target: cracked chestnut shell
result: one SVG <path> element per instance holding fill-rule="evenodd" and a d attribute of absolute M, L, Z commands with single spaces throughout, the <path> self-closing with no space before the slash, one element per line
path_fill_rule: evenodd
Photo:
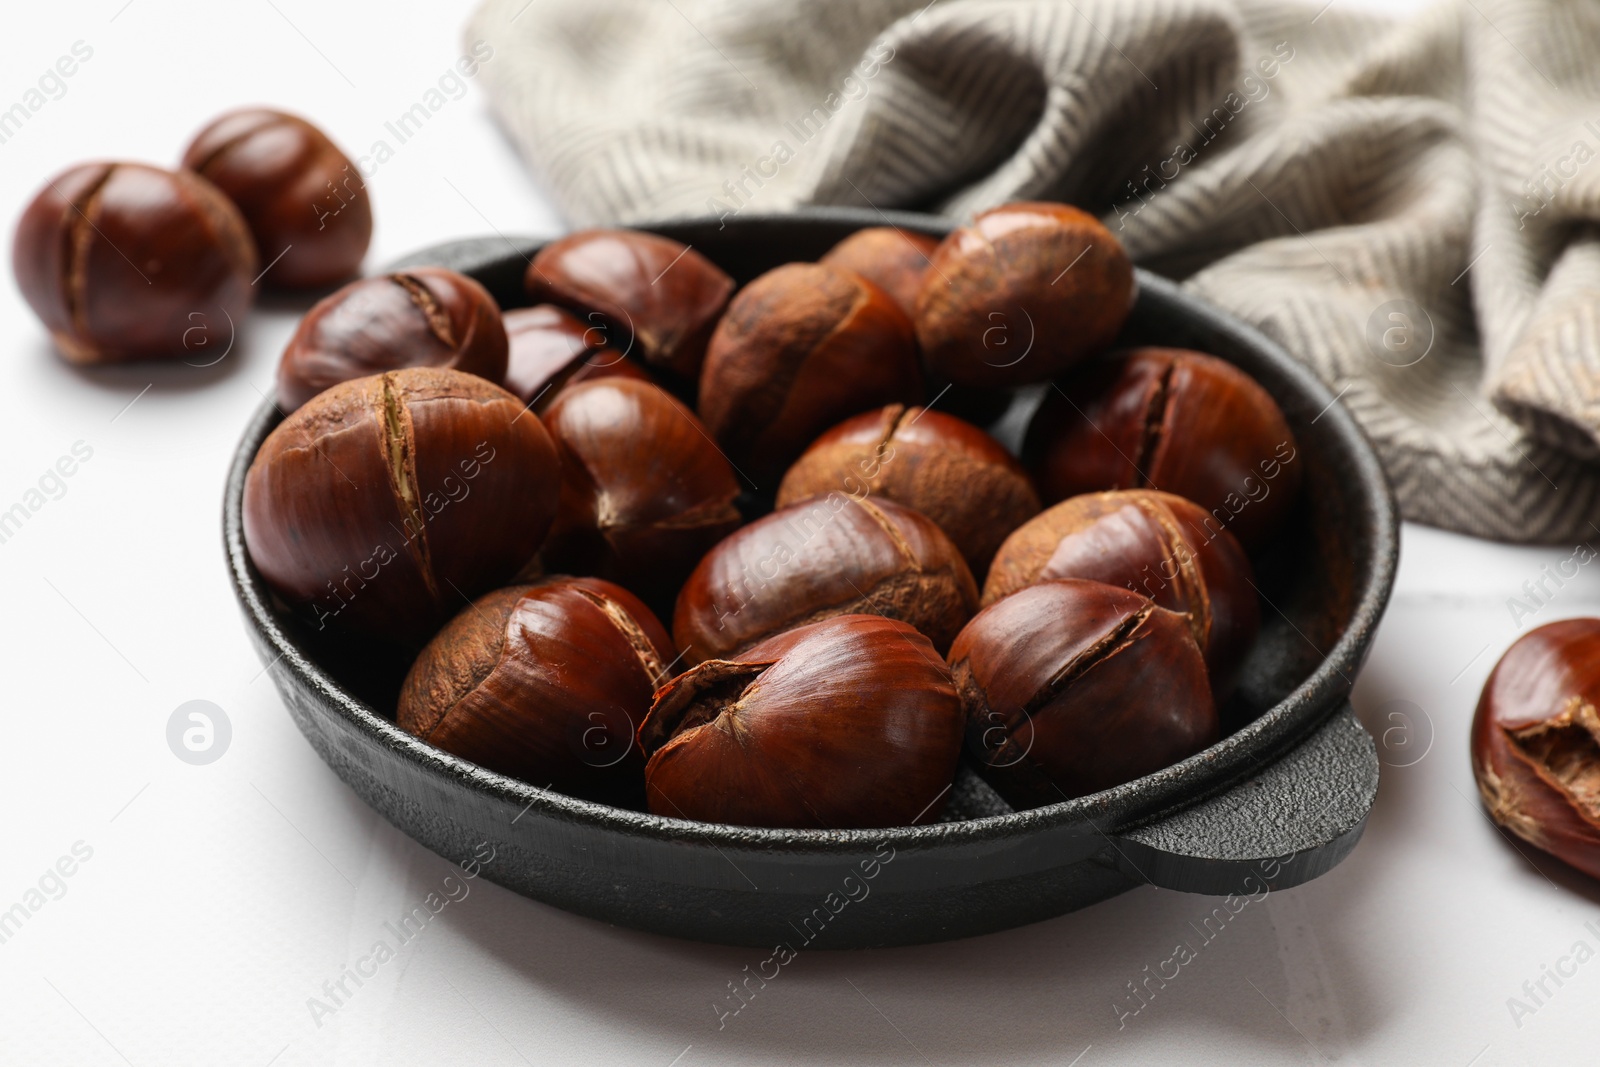
<path fill-rule="evenodd" d="M 1217 740 L 1219 724 L 1202 657 L 1185 618 L 1132 591 L 1096 582 L 1074 579 L 1043 582 L 1023 589 L 980 611 L 955 640 L 948 656 L 966 717 L 966 747 L 977 771 L 1015 808 L 1035 807 L 1101 791 L 1146 775 L 1192 755 Z"/>
<path fill-rule="evenodd" d="M 1600 619 L 1580 618 L 1549 623 L 1524 635 L 1504 653 L 1483 688 L 1471 728 L 1472 765 L 1482 801 L 1496 824 L 1594 878 L 1600 878 L 1600 647 Z"/>
<path fill-rule="evenodd" d="M 290 413 L 327 388 L 347 380 L 406 367 L 434 367 L 464 371 L 499 385 L 506 374 L 508 342 L 499 309 L 492 296 L 475 280 L 443 268 L 423 267 L 355 281 L 321 300 L 304 316 L 282 355 L 278 373 L 277 402 Z"/>
<path fill-rule="evenodd" d="M 1018 461 L 987 433 L 956 417 L 925 408 L 896 404 L 850 418 L 819 437 L 785 474 L 776 498 L 779 507 L 834 490 L 888 500 L 913 508 L 934 520 L 961 552 L 974 575 L 982 575 L 1005 537 L 1041 510 L 1030 480 Z"/>
<path fill-rule="evenodd" d="M 270 264 L 262 283 L 281 288 L 323 287 L 357 274 L 370 241 L 373 227 L 371 205 L 364 180 L 354 164 L 320 129 L 299 116 L 269 109 L 251 108 L 225 113 L 199 132 L 185 151 L 181 165 L 212 181 L 240 210 L 252 235 L 261 263 Z"/>
<path fill-rule="evenodd" d="M 1131 261 L 1118 240 L 1093 216 L 1064 204 L 1019 202 L 985 211 L 947 237 L 935 253 L 918 296 L 915 314 L 916 334 L 930 375 L 966 387 L 1005 387 L 1047 381 L 1112 343 L 1130 312 L 1136 292 Z"/>
<path fill-rule="evenodd" d="M 618 582 L 652 603 L 669 607 L 683 581 L 707 551 L 739 526 L 742 518 L 734 503 L 741 490 L 729 463 L 716 448 L 692 412 L 665 391 L 649 383 L 611 377 L 568 387 L 549 408 L 543 420 L 557 447 L 563 469 L 560 505 L 541 558 L 550 570 L 597 575 Z"/>
<path fill-rule="evenodd" d="M 635 738 L 672 652 L 667 634 L 650 610 L 627 590 L 600 579 L 559 576 L 490 592 L 459 612 L 420 653 L 403 684 L 397 711 L 397 725 L 433 745 L 499 773 L 582 799 L 641 807 L 644 760 Z"/>
<path fill-rule="evenodd" d="M 933 254 L 940 242 L 939 238 L 904 231 L 894 227 L 869 227 L 846 237 L 820 258 L 819 263 L 853 271 L 882 288 L 910 317 L 914 316 L 917 298 Z"/>
<path fill-rule="evenodd" d="M 1132 488 L 1160 489 L 1187 498 L 1212 514 L 1211 528 L 1226 528 L 1248 549 L 1260 548 L 1280 524 L 1294 501 L 1302 476 L 1295 439 L 1277 403 L 1254 379 L 1221 359 L 1184 349 L 1142 348 L 1114 354 L 1085 367 L 1050 391 L 1029 424 L 1022 456 L 1047 504 L 1086 492 Z"/>
<path fill-rule="evenodd" d="M 674 639 L 688 664 L 736 655 L 775 633 L 838 615 L 871 613 L 906 622 L 925 635 L 941 653 L 977 608 L 977 588 L 957 548 L 930 518 L 890 501 L 873 498 L 858 499 L 836 492 L 782 508 L 734 532 L 705 555 L 679 592 L 673 624 Z"/>
<path fill-rule="evenodd" d="M 99 162 L 78 165 L 50 180 L 25 209 L 13 239 L 13 269 L 23 297 L 48 330 L 57 349 L 70 363 L 87 364 L 188 357 L 215 362 L 215 351 L 227 351 L 253 300 L 257 258 L 246 225 L 237 208 L 209 181 L 186 171 L 173 172 L 135 163 Z"/>
<path fill-rule="evenodd" d="M 330 626 L 417 649 L 470 598 L 510 579 L 538 548 L 557 510 L 560 458 L 538 418 L 506 391 L 471 374 L 431 368 L 413 368 L 352 380 L 325 391 L 281 423 L 263 443 L 246 475 L 242 506 L 245 541 L 253 563 L 278 595 L 319 629 Z"/>
<path fill-rule="evenodd" d="M 1157 605 L 1184 615 L 1205 657 L 1213 691 L 1219 701 L 1231 693 L 1237 672 L 1259 630 L 1259 607 L 1249 560 L 1232 535 L 1207 523 L 1208 513 L 1181 497 L 1152 490 L 1127 490 L 1077 496 L 1054 506 L 1013 532 L 994 558 L 982 596 L 985 607 L 1036 582 L 1070 578 L 1086 579 L 1130 589 L 1154 600 Z"/>
<path fill-rule="evenodd" d="M 855 273 L 819 264 L 791 263 L 768 272 L 746 285 L 733 300 L 711 339 L 700 382 L 698 410 L 709 430 L 735 463 L 757 482 L 776 478 L 822 432 L 848 416 L 889 403 L 918 403 L 922 398 L 922 377 L 910 321 L 885 291 Z"/>
<path fill-rule="evenodd" d="M 638 737 L 649 758 L 645 771 L 648 809 L 657 815 L 744 826 L 839 829 L 915 825 L 938 817 L 954 777 L 961 746 L 962 714 L 947 668 L 924 636 L 902 622 L 851 613 L 780 633 L 733 657 L 706 661 L 661 686 Z"/>
<path fill-rule="evenodd" d="M 663 368 L 692 381 L 699 372 L 710 337 L 735 288 L 732 278 L 692 248 L 669 238 L 643 231 L 598 229 L 577 232 L 545 245 L 534 257 L 525 274 L 525 288 L 534 302 L 556 303 L 595 325 L 594 315 L 608 328 L 607 345 L 652 366 Z"/>
<path fill-rule="evenodd" d="M 504 386 L 542 415 L 566 387 L 604 377 L 622 377 L 649 382 L 649 374 L 616 350 L 605 347 L 606 332 L 551 304 L 505 311 L 503 319 L 509 346 Z"/>

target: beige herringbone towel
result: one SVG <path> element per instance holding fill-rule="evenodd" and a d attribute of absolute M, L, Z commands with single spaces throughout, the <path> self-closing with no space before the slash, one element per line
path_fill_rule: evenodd
<path fill-rule="evenodd" d="M 1277 0 L 792 0 L 486 0 L 466 31 L 496 48 L 482 72 L 499 117 L 575 225 L 826 203 L 924 208 L 959 216 L 1014 198 L 1062 199 L 1101 214 L 1138 260 L 1262 329 L 1315 369 L 1375 440 L 1409 519 L 1509 540 L 1580 541 L 1600 534 L 1600 198 L 1600 1 L 1458 0 L 1406 22 Z"/>

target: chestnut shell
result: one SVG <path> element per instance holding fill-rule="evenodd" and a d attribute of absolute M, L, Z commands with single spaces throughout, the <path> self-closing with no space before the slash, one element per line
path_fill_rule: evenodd
<path fill-rule="evenodd" d="M 672 654 L 667 633 L 649 609 L 625 589 L 598 579 L 561 576 L 490 592 L 459 612 L 420 654 L 403 684 L 397 712 L 398 726 L 440 748 L 492 770 L 580 798 L 638 807 L 642 800 L 644 759 L 635 738 Z"/>
<path fill-rule="evenodd" d="M 1471 729 L 1472 765 L 1482 801 L 1496 824 L 1594 878 L 1600 878 L 1600 685 L 1600 619 L 1578 617 L 1541 626 L 1518 639 L 1502 656 L 1482 689 Z"/>
<path fill-rule="evenodd" d="M 854 271 L 880 287 L 911 317 L 915 315 L 916 301 L 933 255 L 941 242 L 938 238 L 885 226 L 862 229 L 839 242 L 818 260 L 820 264 Z"/>
<path fill-rule="evenodd" d="M 1160 607 L 1137 593 L 1100 583 L 1075 579 L 1044 582 L 1028 587 L 982 610 L 955 639 L 948 656 L 967 719 L 967 749 L 979 774 L 1015 807 L 1035 807 L 1097 792 L 1149 774 L 1196 753 L 1218 739 L 1219 724 L 1203 660 L 1184 617 Z"/>
<path fill-rule="evenodd" d="M 1127 490 L 1077 496 L 1056 505 L 1014 531 L 996 554 L 982 595 L 985 606 L 1039 581 L 1077 577 L 1130 589 L 1154 600 L 1160 606 L 1184 615 L 1205 657 L 1214 693 L 1220 702 L 1231 692 L 1238 669 L 1259 632 L 1260 612 L 1252 568 L 1244 552 L 1230 533 L 1207 524 L 1208 514 L 1188 500 L 1155 490 Z"/>
<path fill-rule="evenodd" d="M 542 415 L 566 387 L 599 378 L 615 376 L 650 382 L 650 376 L 636 363 L 606 345 L 606 330 L 586 323 L 556 305 L 546 304 L 506 311 L 502 316 L 509 346 L 504 386 Z"/>
<path fill-rule="evenodd" d="M 903 623 L 870 615 L 843 615 L 789 630 L 732 657 L 704 662 L 662 686 L 638 736 L 649 755 L 646 773 L 648 808 L 654 814 L 733 825 L 829 829 L 910 825 L 936 819 L 951 787 L 961 746 L 962 715 L 948 670 L 924 636 Z"/>
<path fill-rule="evenodd" d="M 1212 527 L 1229 529 L 1247 549 L 1259 549 L 1280 525 L 1294 502 L 1303 473 L 1296 441 L 1277 403 L 1251 376 L 1219 358 L 1183 349 L 1139 348 L 1111 355 L 1062 380 L 1047 396 L 1028 426 L 1022 456 L 1046 504 L 1084 493 L 1113 489 L 1156 488 L 1185 497 L 1213 515 Z"/>
<path fill-rule="evenodd" d="M 735 655 L 779 631 L 844 614 L 871 613 L 903 621 L 925 634 L 941 653 L 977 607 L 977 588 L 960 553 L 931 519 L 891 501 L 832 493 L 780 509 L 739 529 L 719 543 L 700 561 L 679 592 L 673 624 L 674 637 L 688 664 Z"/>

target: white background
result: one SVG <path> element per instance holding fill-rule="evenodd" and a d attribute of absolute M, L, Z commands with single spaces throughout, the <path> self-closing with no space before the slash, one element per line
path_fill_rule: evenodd
<path fill-rule="evenodd" d="M 1210 900 L 1146 888 L 1053 922 L 959 943 L 885 952 L 803 954 L 720 1032 L 711 1006 L 761 953 L 695 945 L 618 930 L 533 903 L 480 880 L 319 1028 L 306 1002 L 447 875 L 447 862 L 412 843 L 355 799 L 299 737 L 248 644 L 225 575 L 219 520 L 223 474 L 241 429 L 270 387 L 276 357 L 302 305 L 277 300 L 253 315 L 220 365 L 79 371 L 58 360 L 12 286 L 0 286 L 0 505 L 7 508 L 80 439 L 94 455 L 0 552 L 4 682 L 0 911 L 19 899 L 78 841 L 93 855 L 0 951 L 0 1064 L 629 1064 L 1288 1063 L 1481 1065 L 1594 1061 L 1600 962 L 1589 961 L 1518 1028 L 1506 1001 L 1581 940 L 1600 950 L 1600 889 L 1545 857 L 1524 858 L 1494 832 L 1476 803 L 1466 748 L 1467 727 L 1483 677 L 1518 631 L 1505 601 L 1574 548 L 1514 549 L 1408 526 L 1397 590 L 1354 701 L 1389 763 L 1365 838 L 1350 859 L 1323 879 L 1252 905 L 1120 1032 L 1111 1003 L 1211 909 Z M 45 178 L 86 157 L 175 161 L 190 134 L 224 107 L 265 102 L 308 114 L 359 155 L 454 62 L 469 2 L 100 1 L 12 7 L 0 45 L 0 109 L 81 39 L 95 54 L 0 152 L 0 213 L 10 222 Z M 561 223 L 493 124 L 476 87 L 441 113 L 370 180 L 378 227 L 369 267 L 439 239 L 490 232 L 553 234 Z M 209 767 L 180 763 L 164 740 L 168 716 L 192 698 L 218 703 L 233 723 L 231 748 Z M 1588 568 L 1522 627 L 1600 610 L 1600 571 Z"/>

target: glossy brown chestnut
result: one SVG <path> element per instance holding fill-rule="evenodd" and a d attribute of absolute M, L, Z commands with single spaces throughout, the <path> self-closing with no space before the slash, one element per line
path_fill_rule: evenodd
<path fill-rule="evenodd" d="M 727 658 L 780 631 L 836 615 L 868 613 L 904 621 L 926 635 L 941 653 L 978 607 L 977 588 L 958 549 L 930 518 L 890 501 L 834 492 L 781 508 L 734 532 L 708 552 L 685 582 L 677 600 L 673 625 L 674 639 L 690 665 L 712 658 Z"/>
<path fill-rule="evenodd" d="M 857 231 L 837 244 L 818 261 L 823 264 L 854 271 L 880 287 L 911 317 L 915 314 L 916 301 L 932 256 L 940 243 L 938 238 L 904 231 L 894 227 L 872 227 Z"/>
<path fill-rule="evenodd" d="M 1134 302 L 1135 288 L 1131 261 L 1120 243 L 1097 219 L 1075 208 L 1055 203 L 1010 203 L 979 214 L 970 225 L 955 230 L 940 245 L 925 276 L 915 311 L 916 334 L 931 376 L 967 387 L 1013 386 L 1047 381 L 1109 345 L 1119 332 Z"/>
<path fill-rule="evenodd" d="M 79 165 L 51 179 L 26 208 L 18 224 L 13 245 L 13 269 L 22 294 L 66 359 L 80 365 L 175 357 L 208 364 L 224 355 L 253 300 L 257 258 L 244 220 L 231 202 L 203 177 L 132 163 L 99 162 Z"/>
<path fill-rule="evenodd" d="M 1600 878 L 1600 677 L 1600 619 L 1578 618 L 1546 624 L 1521 637 L 1506 651 L 1484 685 L 1470 732 L 1472 763 L 1482 801 L 1496 824 L 1594 878 Z"/>
<path fill-rule="evenodd" d="M 561 308 L 548 304 L 504 312 L 503 321 L 509 344 L 508 362 L 504 386 L 542 415 L 567 386 L 604 377 L 622 377 L 649 382 L 649 374 L 615 349 L 605 348 L 605 330 L 585 323 Z"/>
<path fill-rule="evenodd" d="M 1185 497 L 1211 513 L 1210 530 L 1225 528 L 1250 550 L 1261 547 L 1283 520 L 1294 500 L 1303 474 L 1296 443 L 1280 408 L 1256 381 L 1221 359 L 1183 349 L 1143 348 L 1112 355 L 1085 367 L 1049 392 L 1029 425 L 1022 455 L 1046 504 L 1083 493 L 1124 488 L 1156 488 Z"/>
<path fill-rule="evenodd" d="M 499 385 L 506 374 L 508 343 L 499 308 L 491 295 L 475 280 L 444 268 L 420 267 L 403 272 L 357 280 L 320 301 L 304 316 L 282 355 L 278 375 L 278 402 L 285 412 L 291 412 L 327 388 L 346 380 L 407 367 L 447 368 L 467 372 Z"/>
<path fill-rule="evenodd" d="M 330 626 L 418 648 L 470 598 L 507 581 L 538 548 L 556 512 L 560 479 L 559 457 L 538 418 L 501 388 L 472 375 L 450 370 L 412 368 L 345 382 L 321 394 L 281 423 L 263 443 L 246 475 L 242 525 L 251 560 L 276 592 L 318 629 Z"/>
<path fill-rule="evenodd" d="M 405 681 L 398 704 L 397 725 L 440 748 L 499 773 L 579 798 L 638 807 L 642 804 L 644 762 L 635 734 L 650 708 L 653 692 L 672 656 L 669 638 L 656 617 L 630 592 L 600 579 L 563 577 L 492 591 L 459 612 L 421 652 Z"/>
<path fill-rule="evenodd" d="M 1237 670 L 1259 630 L 1259 609 L 1250 562 L 1231 534 L 1207 526 L 1208 513 L 1183 498 L 1153 490 L 1125 490 L 1079 496 L 1057 504 L 1016 530 L 996 553 L 982 594 L 985 607 L 1036 582 L 1068 578 L 1086 579 L 1129 589 L 1151 598 L 1157 605 L 1184 615 L 1205 658 L 1214 694 L 1219 701 L 1231 693 Z"/>
<path fill-rule="evenodd" d="M 962 713 L 947 669 L 924 636 L 903 623 L 871 615 L 843 615 L 783 632 L 736 656 L 704 662 L 662 686 L 638 736 L 649 757 L 646 772 L 648 807 L 653 814 L 733 825 L 833 829 L 910 825 L 935 820 L 950 789 L 961 747 Z"/>
<path fill-rule="evenodd" d="M 758 482 L 777 478 L 816 436 L 845 417 L 888 403 L 919 403 L 922 397 L 922 379 L 910 322 L 886 292 L 854 273 L 816 264 L 795 263 L 778 267 L 751 282 L 736 295 L 713 335 L 700 382 L 698 409 L 709 430 L 738 466 Z"/>
<path fill-rule="evenodd" d="M 896 404 L 848 419 L 818 438 L 785 475 L 776 499 L 779 508 L 832 490 L 890 500 L 914 508 L 935 521 L 962 553 L 974 575 L 983 575 L 1003 539 L 1039 511 L 1040 503 L 1029 478 L 1017 460 L 987 433 L 964 421 L 938 411 Z"/>
<path fill-rule="evenodd" d="M 738 527 L 742 517 L 733 503 L 741 491 L 733 471 L 691 411 L 660 388 L 649 383 L 611 377 L 568 387 L 548 410 L 544 420 L 561 456 L 563 475 L 560 508 L 541 557 L 550 570 L 598 575 L 621 583 L 648 601 L 669 609 L 680 585 L 708 549 Z"/>
<path fill-rule="evenodd" d="M 370 242 L 373 226 L 371 203 L 360 171 L 320 129 L 298 116 L 268 109 L 252 108 L 226 113 L 204 128 L 186 149 L 181 165 L 209 179 L 240 209 L 251 232 L 261 263 L 270 265 L 262 278 L 263 284 L 286 288 L 320 287 L 337 283 L 357 273 Z"/>
<path fill-rule="evenodd" d="M 525 273 L 525 288 L 534 301 L 553 303 L 571 310 L 590 324 L 607 326 L 607 346 L 691 380 L 699 373 L 709 339 L 734 290 L 734 280 L 709 260 L 682 243 L 655 234 L 628 230 L 590 230 L 574 233 L 545 245 L 534 257 Z"/>
<path fill-rule="evenodd" d="M 1219 725 L 1202 657 L 1185 618 L 1128 589 L 1082 580 L 1059 580 L 1032 585 L 980 611 L 956 639 L 948 656 L 965 712 L 967 749 L 979 774 L 1016 808 L 1035 807 L 1104 790 L 1164 768 L 1203 749 L 1217 739 Z"/>

